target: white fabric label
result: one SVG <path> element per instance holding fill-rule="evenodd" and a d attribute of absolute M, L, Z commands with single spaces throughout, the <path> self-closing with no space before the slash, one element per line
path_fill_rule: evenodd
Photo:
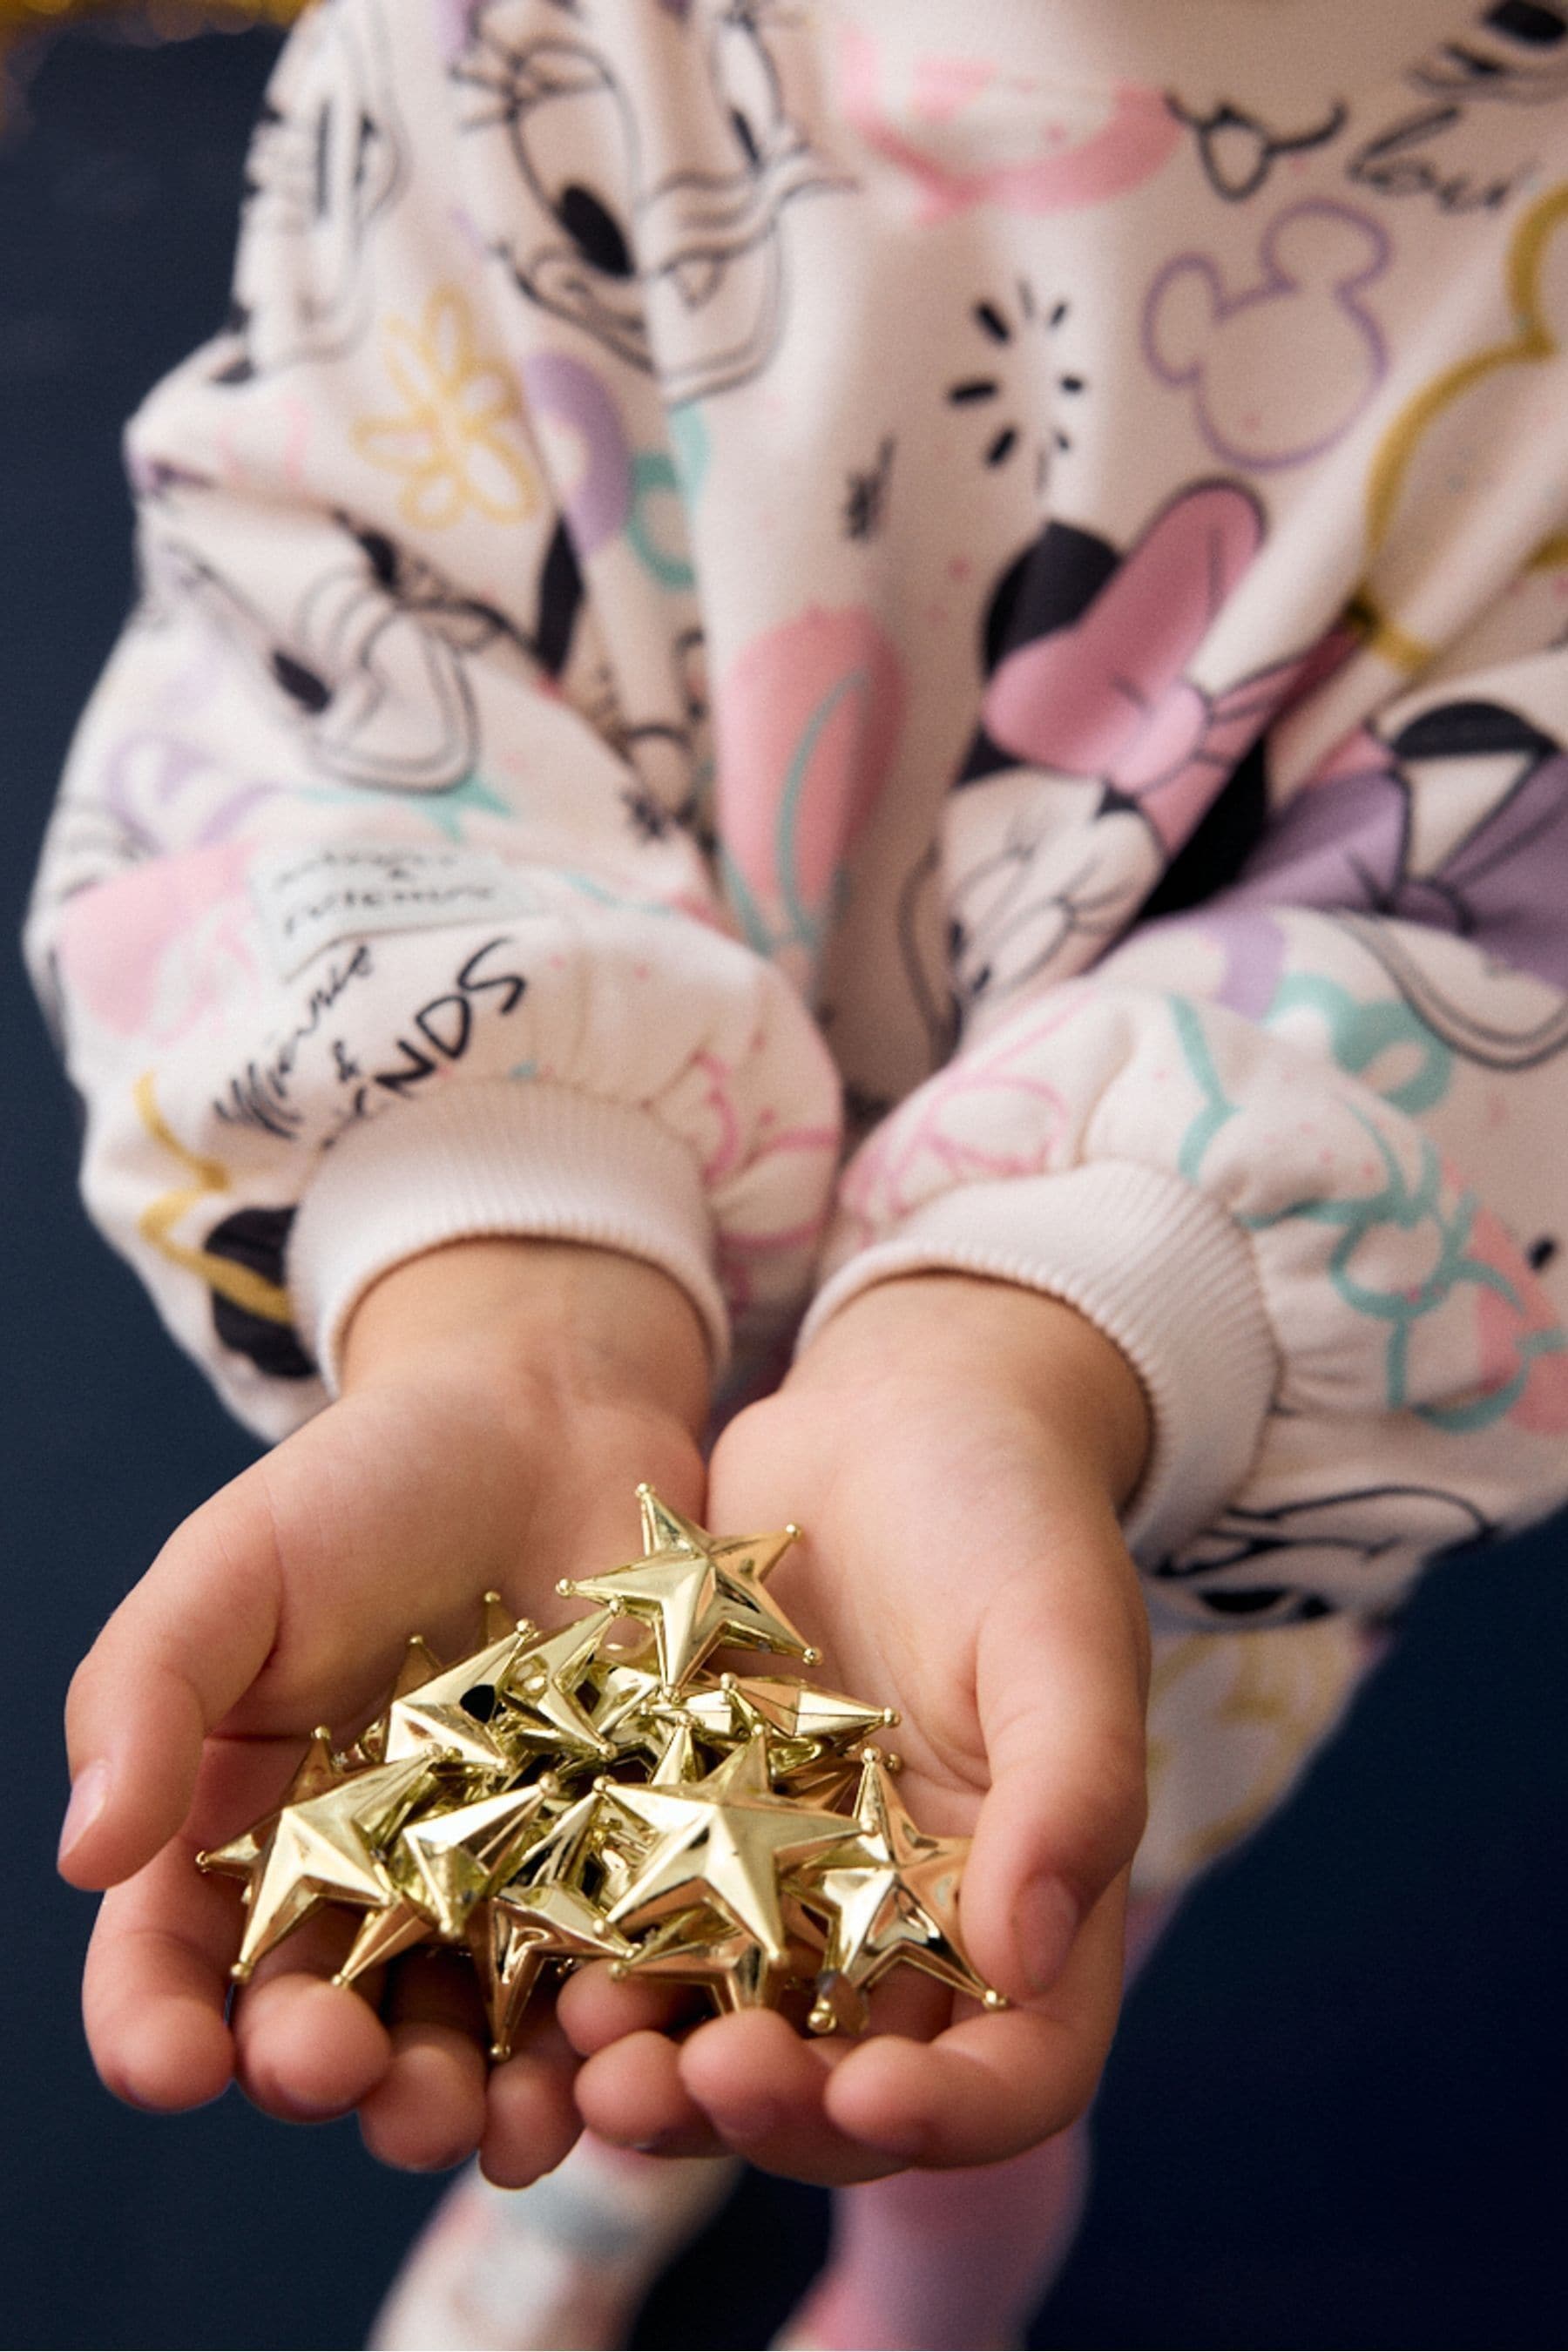
<path fill-rule="evenodd" d="M 377 933 L 510 919 L 537 910 L 539 903 L 522 880 L 491 854 L 466 850 L 341 844 L 260 855 L 250 866 L 249 882 L 273 964 L 280 979 L 290 979 L 323 950 L 347 939 Z"/>

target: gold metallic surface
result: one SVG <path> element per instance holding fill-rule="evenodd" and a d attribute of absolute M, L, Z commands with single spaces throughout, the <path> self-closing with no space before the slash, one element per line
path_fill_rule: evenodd
<path fill-rule="evenodd" d="M 970 1840 L 935 1837 L 917 1828 L 895 1788 L 888 1759 L 872 1748 L 863 1759 L 854 1831 L 836 1851 L 827 1851 L 792 1874 L 792 1888 L 808 1907 L 821 1911 L 827 1924 L 826 1945 L 812 2024 L 815 2032 L 859 2031 L 865 2021 L 862 1997 L 897 1963 L 909 1963 L 992 2008 L 1001 2000 L 976 1972 L 962 1939 L 958 1916 L 960 1879 Z"/>
<path fill-rule="evenodd" d="M 798 1530 L 746 1538 L 716 1538 L 646 1488 L 639 1489 L 645 1558 L 562 1587 L 595 1604 L 568 1626 L 542 1633 L 485 1593 L 480 1646 L 448 1666 L 415 1635 L 382 1715 L 342 1748 L 319 1727 L 279 1802 L 249 1829 L 197 1857 L 203 1870 L 239 1879 L 247 1916 L 234 1975 L 241 1980 L 302 1921 L 332 1906 L 363 1914 L 335 1981 L 374 1988 L 387 1969 L 425 1945 L 465 1951 L 476 1969 L 498 2063 L 512 2053 L 529 1999 L 544 1971 L 606 1960 L 616 1976 L 691 1983 L 725 2011 L 775 2005 L 794 1994 L 817 2032 L 861 2031 L 869 1990 L 893 1967 L 907 1962 L 991 2006 L 999 2002 L 973 1969 L 958 1930 L 958 1884 L 967 1842 L 921 1832 L 891 1785 L 897 1759 L 863 1743 L 896 1719 L 894 1712 L 783 1675 L 712 1675 L 702 1662 L 723 1643 L 816 1655 L 762 1588 Z"/>

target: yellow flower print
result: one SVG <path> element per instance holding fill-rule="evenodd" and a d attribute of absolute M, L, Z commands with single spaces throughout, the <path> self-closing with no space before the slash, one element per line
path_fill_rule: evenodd
<path fill-rule="evenodd" d="M 383 336 L 384 365 L 403 405 L 398 415 L 363 418 L 352 429 L 353 445 L 369 463 L 405 478 L 399 503 L 403 517 L 415 527 L 437 530 L 457 523 L 471 507 L 500 524 L 523 521 L 538 509 L 541 490 L 522 436 L 521 403 L 516 386 L 503 366 L 478 352 L 470 308 L 459 289 L 442 286 L 431 296 L 420 323 L 395 317 L 386 320 Z"/>

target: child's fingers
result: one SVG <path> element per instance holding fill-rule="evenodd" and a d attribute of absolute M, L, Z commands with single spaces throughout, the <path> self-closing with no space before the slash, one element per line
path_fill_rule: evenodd
<path fill-rule="evenodd" d="M 966 1941 L 982 1974 L 1017 2000 L 1037 1997 L 1055 1983 L 1086 1916 L 1132 1857 L 1146 1815 L 1142 1670 L 1144 1632 L 1119 1533 L 1110 1522 L 1076 1538 L 1084 1551 L 1069 1577 L 1016 1577 L 987 1614 L 976 1647 L 976 1693 L 992 1783 L 978 1817 L 963 1888 L 962 1920 Z"/>
<path fill-rule="evenodd" d="M 455 1954 L 416 1955 L 395 1970 L 383 2013 L 390 2032 L 391 2063 L 384 2075 L 360 2103 L 360 2128 L 368 2152 L 385 2164 L 410 2170 L 446 2170 L 474 2153 L 485 2130 L 487 2063 L 481 2042 L 483 2020 L 474 1980 Z"/>
<path fill-rule="evenodd" d="M 626 2036 L 645 2031 L 669 2031 L 685 2017 L 703 2015 L 709 2005 L 697 1989 L 644 1979 L 615 1978 L 608 1963 L 595 1962 L 573 1972 L 560 1989 L 556 2009 L 563 2030 L 578 2055 L 586 2058 Z"/>
<path fill-rule="evenodd" d="M 186 1852 L 171 1847 L 129 1882 L 110 1891 L 100 1906 L 85 1967 L 82 2008 L 89 2048 L 100 2076 L 113 2094 L 140 2107 L 174 2111 L 198 2105 L 219 2095 L 233 2076 L 235 2053 L 225 2016 L 230 1959 L 237 1938 L 237 1909 L 231 1888 L 198 1879 Z"/>
<path fill-rule="evenodd" d="M 510 2189 L 522 2189 L 563 2161 L 583 2128 L 573 2093 L 578 2063 L 550 2008 L 525 2018 L 523 2032 L 512 2057 L 492 2071 L 488 2088 L 487 2115 L 479 2153 L 481 2170 L 494 2186 Z"/>
<path fill-rule="evenodd" d="M 1094 2094 L 1114 2030 L 1121 1984 L 1123 1887 L 1119 1884 L 1095 1906 L 1051 1995 L 1029 2008 L 969 2017 L 927 2045 L 891 2036 L 875 2038 L 849 2052 L 825 2085 L 826 2116 L 847 2137 L 910 2164 L 934 2168 L 1002 2162 L 1062 2130 L 1085 2112 Z"/>
<path fill-rule="evenodd" d="M 177 1832 L 189 1808 L 205 1734 L 229 1714 L 265 1664 L 277 1636 L 280 1601 L 280 1558 L 265 1482 L 250 1472 L 184 1522 L 109 1622 L 72 1680 L 66 1710 L 73 1791 L 61 1843 L 60 1867 L 72 1883 L 88 1887 L 112 1885 L 140 1868 Z"/>
<path fill-rule="evenodd" d="M 679 2051 L 680 2082 L 696 2106 L 708 2117 L 723 2146 L 763 2169 L 823 2186 L 844 2186 L 882 2176 L 899 2168 L 899 2158 L 857 2142 L 840 2131 L 828 2117 L 824 2098 L 828 2077 L 847 2054 L 844 2043 L 808 2042 L 776 2011 L 752 2011 L 714 2020 L 693 2034 Z"/>
<path fill-rule="evenodd" d="M 659 2032 L 639 2031 L 625 2035 L 584 2062 L 576 2077 L 575 2096 L 579 2115 L 588 2128 L 615 2145 L 671 2155 L 722 2155 L 726 2147 L 681 2083 L 679 2046 Z"/>
<path fill-rule="evenodd" d="M 199 1841 L 219 1842 L 276 1801 L 300 1755 L 298 1742 L 218 1740 L 210 1742 L 203 1758 L 189 1831 L 165 1847 L 146 1867 L 108 1895 L 100 1906 L 84 1977 L 84 2016 L 94 2059 L 108 2086 L 139 2105 L 179 2107 L 216 2095 L 231 2075 L 234 2053 L 224 2014 L 231 1987 L 228 1970 L 240 1944 L 243 1918 L 234 1881 L 202 1875 L 194 1860 Z"/>
<path fill-rule="evenodd" d="M 236 2002 L 233 2017 L 237 2075 L 247 2096 L 266 2112 L 283 2121 L 318 2122 L 348 2113 L 363 2101 L 388 2073 L 392 2058 L 391 2038 L 379 2017 L 359 1992 L 331 1982 L 353 1934 L 353 1920 L 340 1914 L 311 1918 L 264 1960 Z"/>

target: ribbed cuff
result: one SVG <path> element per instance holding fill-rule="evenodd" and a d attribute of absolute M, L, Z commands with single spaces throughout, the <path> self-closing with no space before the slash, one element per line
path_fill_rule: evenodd
<path fill-rule="evenodd" d="M 689 1150 L 646 1111 L 547 1082 L 510 1080 L 454 1085 L 428 1100 L 397 1106 L 349 1132 L 324 1156 L 290 1232 L 287 1273 L 297 1321 L 331 1392 L 337 1391 L 342 1336 L 353 1311 L 371 1284 L 395 1264 L 459 1239 L 512 1235 L 567 1240 L 616 1250 L 660 1266 L 688 1292 L 705 1324 L 716 1369 L 726 1360 L 729 1339 L 727 1309 L 713 1267 L 712 1223 L 696 1161 Z"/>
<path fill-rule="evenodd" d="M 1152 1409 L 1154 1439 L 1145 1474 L 1123 1517 L 1129 1546 L 1142 1566 L 1155 1567 L 1215 1517 L 1241 1483 L 1257 1450 L 1275 1385 L 1279 1358 L 1247 1237 L 1210 1198 L 1166 1171 L 1127 1161 L 1103 1161 L 1058 1174 L 961 1186 L 916 1210 L 892 1235 L 852 1257 L 824 1286 L 805 1320 L 800 1346 L 862 1289 L 896 1276 L 945 1268 L 1039 1288 L 1073 1306 L 1123 1350 L 1142 1381 Z"/>

